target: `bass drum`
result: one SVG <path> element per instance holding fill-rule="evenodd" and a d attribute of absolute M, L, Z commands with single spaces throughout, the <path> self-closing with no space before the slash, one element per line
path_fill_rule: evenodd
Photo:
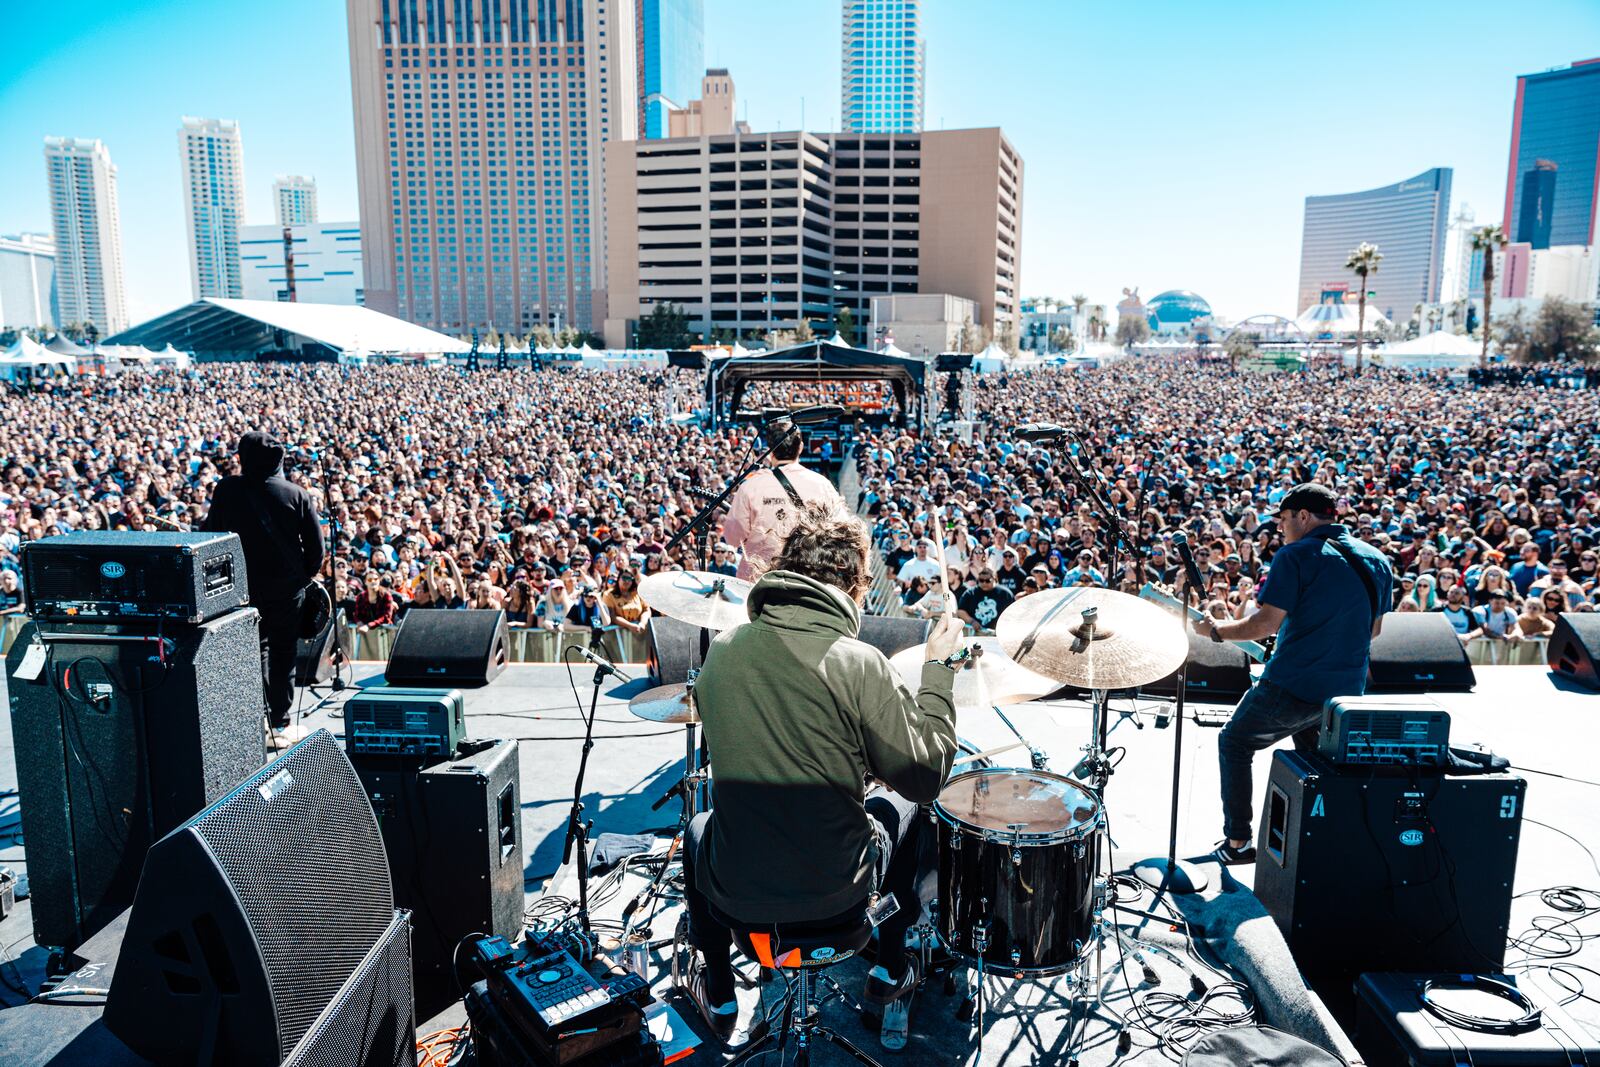
<path fill-rule="evenodd" d="M 1095 837 L 1101 828 L 1101 806 L 1094 794 L 1070 778 L 1044 771 L 990 767 L 958 774 L 946 784 L 933 808 L 938 831 L 938 886 L 936 912 L 939 936 L 950 951 L 998 972 L 1033 977 L 1066 972 L 1078 963 L 1092 940 Z"/>

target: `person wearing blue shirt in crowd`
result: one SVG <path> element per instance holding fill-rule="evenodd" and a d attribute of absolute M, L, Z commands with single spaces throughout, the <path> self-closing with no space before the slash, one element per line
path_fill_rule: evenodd
<path fill-rule="evenodd" d="M 1533 584 L 1550 573 L 1548 568 L 1543 565 L 1540 558 L 1541 553 L 1538 545 L 1531 542 L 1522 545 L 1520 561 L 1508 568 L 1508 577 L 1517 589 L 1519 596 L 1525 597 Z"/>
<path fill-rule="evenodd" d="M 1303 483 L 1281 498 L 1277 520 L 1286 544 L 1274 555 L 1255 615 L 1236 621 L 1196 620 L 1195 630 L 1216 640 L 1260 640 L 1277 633 L 1276 649 L 1260 680 L 1240 702 L 1218 740 L 1225 836 L 1213 855 L 1222 864 L 1254 863 L 1257 854 L 1251 839 L 1254 754 L 1292 735 L 1297 749 L 1308 752 L 1315 744 L 1323 705 L 1328 698 L 1364 693 L 1371 639 L 1381 631 L 1383 609 L 1392 602 L 1392 569 L 1380 551 L 1352 537 L 1344 525 L 1336 522 L 1337 496 L 1318 483 Z"/>

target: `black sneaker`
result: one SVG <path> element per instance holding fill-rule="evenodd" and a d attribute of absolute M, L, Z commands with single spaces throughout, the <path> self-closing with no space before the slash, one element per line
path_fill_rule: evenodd
<path fill-rule="evenodd" d="M 1225 838 L 1217 846 L 1210 857 L 1225 866 L 1252 864 L 1256 862 L 1257 850 L 1253 845 L 1247 845 L 1242 848 L 1234 848 Z"/>

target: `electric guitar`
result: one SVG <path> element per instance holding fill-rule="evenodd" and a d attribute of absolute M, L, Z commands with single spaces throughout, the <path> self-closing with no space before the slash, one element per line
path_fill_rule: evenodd
<path fill-rule="evenodd" d="M 1139 597 L 1182 613 L 1186 620 L 1193 621 L 1207 618 L 1203 612 L 1189 605 L 1184 605 L 1180 601 L 1163 590 L 1150 583 L 1146 583 L 1139 592 Z M 1230 641 L 1257 663 L 1264 663 L 1266 659 L 1266 649 L 1259 643 L 1252 641 Z"/>

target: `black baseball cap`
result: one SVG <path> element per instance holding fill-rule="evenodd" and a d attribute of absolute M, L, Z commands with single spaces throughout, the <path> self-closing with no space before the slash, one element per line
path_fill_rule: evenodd
<path fill-rule="evenodd" d="M 1337 496 L 1325 486 L 1315 483 L 1304 483 L 1295 487 L 1281 499 L 1278 508 L 1279 512 L 1304 509 L 1320 517 L 1333 517 L 1337 512 Z"/>

